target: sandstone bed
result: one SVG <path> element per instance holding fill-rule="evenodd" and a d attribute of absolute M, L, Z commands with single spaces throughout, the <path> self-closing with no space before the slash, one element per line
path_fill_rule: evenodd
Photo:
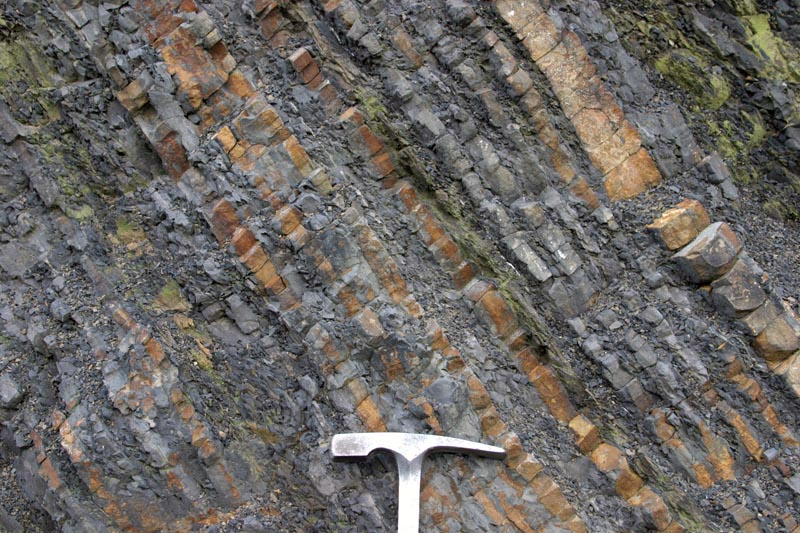
<path fill-rule="evenodd" d="M 9 0 L 0 11 L 0 478 L 0 527 L 12 531 L 392 531 L 396 517 L 396 471 L 388 455 L 357 465 L 333 464 L 328 446 L 334 433 L 384 430 L 442 434 L 495 444 L 509 452 L 503 463 L 442 454 L 427 460 L 422 495 L 422 531 L 794 531 L 800 516 L 800 320 L 800 229 L 798 225 L 800 134 L 798 0 L 705 2 L 382 0 L 237 1 L 153 0 Z"/>

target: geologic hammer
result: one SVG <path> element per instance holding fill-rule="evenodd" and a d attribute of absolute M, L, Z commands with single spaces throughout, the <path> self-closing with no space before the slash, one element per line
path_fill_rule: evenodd
<path fill-rule="evenodd" d="M 502 460 L 506 454 L 504 449 L 497 447 L 455 438 L 421 434 L 382 432 L 384 433 L 366 433 L 338 434 L 333 437 L 331 444 L 331 450 L 335 461 L 356 462 L 366 460 L 371 453 L 381 450 L 391 452 L 395 458 L 397 464 L 399 477 L 398 533 L 417 533 L 419 524 L 419 504 L 422 464 L 425 456 L 431 453 L 442 452 L 461 453 Z"/>

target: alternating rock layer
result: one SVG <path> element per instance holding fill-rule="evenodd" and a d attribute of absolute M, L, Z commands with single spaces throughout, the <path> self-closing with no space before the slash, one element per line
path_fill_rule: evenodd
<path fill-rule="evenodd" d="M 686 102 L 665 98 L 655 72 L 622 49 L 612 23 L 597 3 L 424 1 L 214 2 L 136 0 L 102 3 L 76 0 L 4 7 L 1 62 L 12 75 L 0 77 L 2 158 L 0 397 L 3 491 L 0 522 L 8 530 L 106 531 L 222 530 L 283 531 L 393 530 L 396 513 L 394 467 L 384 456 L 357 467 L 332 463 L 328 448 L 332 434 L 351 431 L 429 432 L 496 444 L 509 452 L 505 462 L 436 455 L 425 467 L 421 497 L 423 531 L 793 530 L 800 510 L 797 406 L 800 378 L 797 272 L 780 257 L 800 251 L 797 225 L 781 225 L 782 242 L 758 242 L 757 226 L 737 219 L 749 192 L 738 190 L 720 155 L 705 155 L 680 113 Z M 673 70 L 690 59 L 678 51 L 661 62 Z M 726 87 L 710 79 L 715 107 Z"/>

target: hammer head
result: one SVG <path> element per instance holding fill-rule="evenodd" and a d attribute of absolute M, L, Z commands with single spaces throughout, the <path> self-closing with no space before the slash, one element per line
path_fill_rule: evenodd
<path fill-rule="evenodd" d="M 435 435 L 385 432 L 386 433 L 365 433 L 339 434 L 334 436 L 331 443 L 331 450 L 335 461 L 358 461 L 366 459 L 371 453 L 381 450 L 389 451 L 404 458 L 409 462 L 433 452 L 445 452 L 462 453 L 497 459 L 503 459 L 506 454 L 504 449 L 497 447 L 455 438 L 445 437 Z"/>

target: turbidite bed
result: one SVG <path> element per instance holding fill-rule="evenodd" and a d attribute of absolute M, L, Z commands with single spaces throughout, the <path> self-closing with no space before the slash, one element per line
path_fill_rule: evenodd
<path fill-rule="evenodd" d="M 439 454 L 426 460 L 421 491 L 421 531 L 798 531 L 800 517 L 800 268 L 800 1 L 463 0 L 110 0 L 6 0 L 0 6 L 0 529 L 11 531 L 393 531 L 397 519 L 396 470 L 389 454 L 358 464 L 333 463 L 329 444 L 336 433 L 386 431 L 439 434 L 503 447 L 505 461 Z"/>

